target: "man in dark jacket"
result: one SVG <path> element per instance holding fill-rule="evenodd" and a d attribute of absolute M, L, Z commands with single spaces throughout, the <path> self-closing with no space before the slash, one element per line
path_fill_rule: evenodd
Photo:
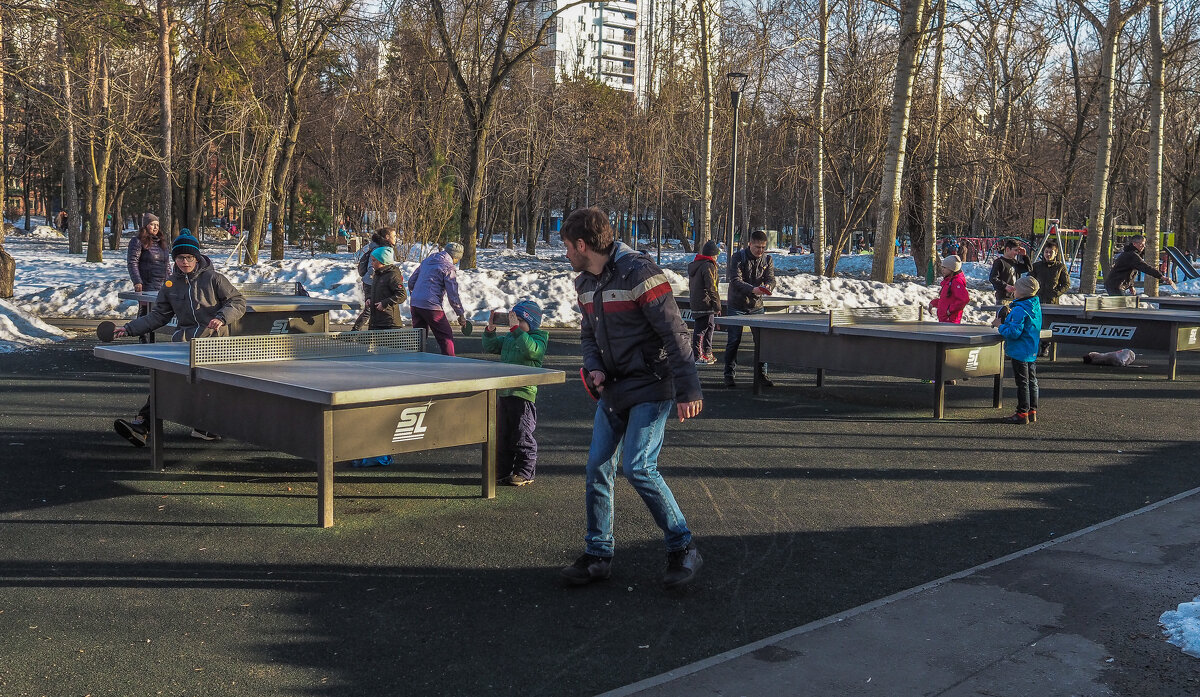
<path fill-rule="evenodd" d="M 174 341 L 190 340 L 205 331 L 220 336 L 228 335 L 228 325 L 244 316 L 246 304 L 244 297 L 224 276 L 215 270 L 210 259 L 200 253 L 199 243 L 193 236 L 181 234 L 172 245 L 172 253 L 175 263 L 175 270 L 166 281 L 149 313 L 117 328 L 113 336 L 140 336 L 166 325 L 174 317 L 179 325 L 173 336 Z M 149 400 L 131 422 L 119 418 L 114 424 L 114 430 L 135 445 L 144 447 L 148 434 Z M 215 434 L 193 429 L 191 436 L 204 440 L 217 440 Z"/>
<path fill-rule="evenodd" d="M 710 239 L 688 267 L 689 287 L 689 302 L 694 322 L 694 328 L 692 340 L 693 356 L 697 364 L 711 365 L 716 362 L 712 354 L 712 338 L 715 327 L 715 319 L 721 313 L 721 302 L 719 292 L 719 275 L 716 259 L 719 253 L 719 243 Z"/>
<path fill-rule="evenodd" d="M 1145 235 L 1135 235 L 1125 246 L 1123 251 L 1114 261 L 1104 280 L 1105 289 L 1109 295 L 1126 295 L 1134 286 L 1137 273 L 1142 273 L 1167 282 L 1174 288 L 1174 281 L 1143 260 L 1143 256 L 1146 240 Z"/>
<path fill-rule="evenodd" d="M 731 315 L 759 314 L 765 312 L 761 297 L 772 293 L 776 284 L 772 257 L 766 253 L 768 235 L 760 229 L 751 233 L 749 247 L 734 253 L 730 257 L 727 269 L 728 291 L 728 310 Z M 725 328 L 727 340 L 724 362 L 724 383 L 726 387 L 736 387 L 734 375 L 737 364 L 737 356 L 744 328 L 740 326 L 729 326 Z M 755 367 L 759 372 L 760 385 L 770 387 L 774 385 L 767 377 L 765 363 Z"/>
<path fill-rule="evenodd" d="M 1001 305 L 1013 298 L 1006 289 L 1014 285 L 1018 277 L 1031 272 L 1031 265 L 1019 242 L 1013 239 L 1006 239 L 1003 243 L 1002 254 L 994 260 L 989 279 L 996 294 L 996 304 Z"/>
<path fill-rule="evenodd" d="M 369 329 L 391 329 L 402 325 L 398 318 L 399 308 L 408 297 L 401 270 L 394 262 L 394 254 L 392 246 L 380 246 L 371 253 L 371 262 L 373 270 L 373 279 L 369 301 L 370 317 Z"/>
<path fill-rule="evenodd" d="M 560 233 L 573 269 L 580 273 L 575 282 L 582 319 L 581 344 L 586 377 L 599 393 L 586 472 L 587 535 L 585 553 L 559 573 L 567 583 L 578 585 L 609 578 L 614 550 L 613 526 L 614 482 L 618 462 L 664 533 L 669 563 L 662 583 L 669 589 L 689 583 L 703 563 L 679 506 L 657 468 L 657 458 L 663 442 L 666 422 L 673 411 L 681 421 L 697 416 L 702 408 L 702 393 L 691 354 L 688 332 L 679 313 L 667 276 L 646 256 L 617 241 L 606 216 L 597 207 L 573 211 L 567 218 Z"/>

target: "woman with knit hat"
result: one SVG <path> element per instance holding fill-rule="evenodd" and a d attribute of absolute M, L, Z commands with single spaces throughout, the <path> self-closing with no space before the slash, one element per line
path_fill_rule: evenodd
<path fill-rule="evenodd" d="M 534 434 L 537 422 L 537 412 L 534 404 L 537 393 L 536 385 L 500 390 L 497 404 L 497 476 L 500 483 L 511 486 L 524 486 L 533 482 L 536 474 L 537 444 Z M 543 364 L 549 337 L 547 332 L 540 329 L 543 314 L 539 305 L 532 300 L 522 300 L 508 312 L 506 335 L 498 335 L 495 312 L 491 315 L 482 339 L 484 352 L 499 354 L 504 363 L 540 368 Z"/>
<path fill-rule="evenodd" d="M 159 220 L 155 215 L 148 213 L 143 216 L 142 224 L 137 234 L 130 240 L 127 250 L 127 268 L 136 292 L 160 290 L 168 274 L 169 246 L 165 237 L 161 233 Z M 138 317 L 145 316 L 150 311 L 151 303 L 138 303 Z M 153 334 L 140 337 L 143 344 L 152 341 Z"/>
<path fill-rule="evenodd" d="M 689 300 L 694 322 L 692 343 L 694 360 L 697 365 L 712 365 L 717 361 L 712 354 L 712 339 L 715 327 L 715 318 L 720 315 L 721 301 L 718 284 L 719 278 L 717 259 L 720 249 L 719 244 L 714 240 L 709 240 L 688 266 L 689 288 Z"/>

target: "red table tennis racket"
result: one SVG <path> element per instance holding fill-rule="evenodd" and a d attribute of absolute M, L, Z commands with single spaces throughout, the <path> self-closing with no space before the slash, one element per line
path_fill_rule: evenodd
<path fill-rule="evenodd" d="M 100 341 L 105 343 L 112 342 L 114 339 L 116 327 L 115 323 L 111 321 L 103 321 L 97 326 L 96 331 L 97 336 Z"/>
<path fill-rule="evenodd" d="M 580 368 L 580 375 L 586 392 L 593 400 L 597 401 L 600 397 L 598 386 L 592 381 L 589 371 L 585 368 Z"/>

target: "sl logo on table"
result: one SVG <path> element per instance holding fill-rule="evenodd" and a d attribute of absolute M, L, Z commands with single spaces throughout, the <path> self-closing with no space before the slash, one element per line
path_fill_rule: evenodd
<path fill-rule="evenodd" d="M 285 318 L 276 320 L 272 323 L 271 329 L 269 330 L 269 334 L 286 334 L 290 333 L 290 319 Z"/>
<path fill-rule="evenodd" d="M 422 425 L 429 408 L 435 403 L 431 401 L 423 405 L 408 407 L 403 410 L 395 428 L 392 440 L 393 443 L 418 440 L 422 439 L 428 429 Z"/>

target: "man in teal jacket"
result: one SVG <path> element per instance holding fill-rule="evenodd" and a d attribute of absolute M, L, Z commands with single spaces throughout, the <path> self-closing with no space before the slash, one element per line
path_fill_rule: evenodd
<path fill-rule="evenodd" d="M 534 435 L 537 419 L 535 404 L 537 387 L 530 385 L 501 390 L 498 397 L 497 446 L 498 455 L 497 474 L 500 483 L 512 486 L 522 486 L 532 483 L 536 474 L 537 443 Z M 548 342 L 548 333 L 540 329 L 543 312 L 533 300 L 522 300 L 508 314 L 507 334 L 500 337 L 491 317 L 482 339 L 484 352 L 499 354 L 504 363 L 534 367 L 542 367 Z"/>

